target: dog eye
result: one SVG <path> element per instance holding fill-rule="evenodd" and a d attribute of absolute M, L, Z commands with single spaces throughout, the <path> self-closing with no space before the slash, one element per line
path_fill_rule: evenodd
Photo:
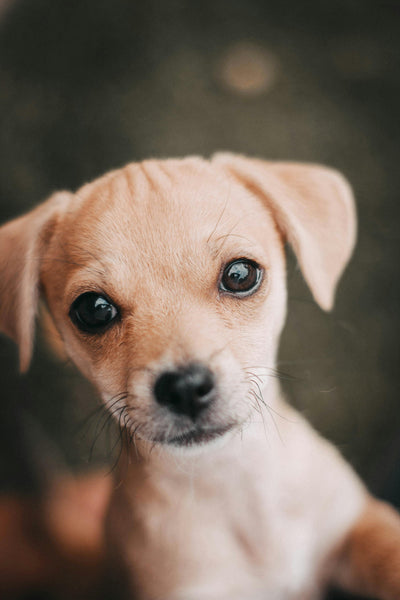
<path fill-rule="evenodd" d="M 256 290 L 261 282 L 262 276 L 262 271 L 255 262 L 245 259 L 238 259 L 228 264 L 225 268 L 222 275 L 220 283 L 220 290 L 236 294 L 243 296 L 247 295 Z"/>
<path fill-rule="evenodd" d="M 108 300 L 102 296 L 94 292 L 88 292 L 79 296 L 73 303 L 70 310 L 70 318 L 79 329 L 88 333 L 96 333 L 106 328 L 119 314 L 117 308 Z"/>

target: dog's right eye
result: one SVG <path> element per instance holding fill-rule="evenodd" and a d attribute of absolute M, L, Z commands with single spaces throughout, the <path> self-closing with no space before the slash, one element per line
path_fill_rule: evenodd
<path fill-rule="evenodd" d="M 89 333 L 94 333 L 101 332 L 111 324 L 119 315 L 117 308 L 106 298 L 94 292 L 88 292 L 79 296 L 72 304 L 69 314 L 72 321 L 80 330 Z"/>

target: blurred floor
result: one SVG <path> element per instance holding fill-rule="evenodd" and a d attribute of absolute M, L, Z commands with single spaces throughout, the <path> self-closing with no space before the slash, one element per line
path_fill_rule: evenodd
<path fill-rule="evenodd" d="M 186 2 L 181 0 L 136 2 L 131 0 L 9 0 L 0 4 L 0 221 L 6 220 L 30 208 L 57 188 L 73 188 L 111 168 L 150 156 L 208 155 L 220 148 L 273 159 L 291 159 L 327 163 L 343 171 L 354 185 L 359 210 L 359 240 L 355 256 L 341 283 L 334 312 L 326 316 L 314 305 L 293 258 L 289 256 L 289 317 L 280 352 L 280 368 L 291 376 L 286 386 L 289 397 L 325 435 L 334 440 L 376 493 L 400 506 L 400 424 L 398 404 L 399 326 L 399 173 L 398 164 L 400 70 L 398 47 L 400 24 L 397 3 L 349 0 L 315 0 L 276 2 L 250 0 Z M 2 386 L 0 433 L 0 483 L 3 489 L 25 489 L 43 485 L 42 476 L 66 465 L 81 468 L 105 462 L 114 442 L 108 440 L 94 393 L 71 366 L 57 364 L 40 343 L 31 371 L 21 379 L 17 372 L 16 352 L 11 343 L 0 338 L 0 379 Z"/>

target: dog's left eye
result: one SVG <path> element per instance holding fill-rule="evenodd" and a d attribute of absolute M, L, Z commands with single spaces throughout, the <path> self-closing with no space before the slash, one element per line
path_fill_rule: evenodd
<path fill-rule="evenodd" d="M 262 271 L 258 265 L 253 261 L 246 259 L 238 259 L 228 264 L 223 271 L 220 283 L 220 290 L 241 296 L 247 296 L 254 292 L 260 285 L 262 278 Z"/>
<path fill-rule="evenodd" d="M 119 314 L 117 308 L 108 300 L 102 296 L 94 292 L 88 292 L 79 296 L 73 303 L 70 310 L 70 318 L 79 329 L 88 333 L 95 333 L 100 332 L 108 326 Z"/>

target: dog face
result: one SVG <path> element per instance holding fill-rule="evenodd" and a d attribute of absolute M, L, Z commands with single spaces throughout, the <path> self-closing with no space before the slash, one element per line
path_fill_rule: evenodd
<path fill-rule="evenodd" d="M 351 253 L 356 229 L 350 189 L 339 175 L 324 168 L 256 161 L 230 155 L 218 155 L 210 162 L 195 158 L 131 164 L 81 188 L 76 194 L 60 193 L 34 211 L 0 229 L 0 271 L 4 274 L 0 288 L 0 327 L 19 342 L 22 367 L 26 367 L 30 356 L 34 315 L 39 286 L 66 350 L 79 369 L 96 385 L 107 407 L 135 438 L 175 446 L 202 444 L 245 425 L 259 409 L 266 396 L 274 365 L 279 335 L 284 322 L 286 301 L 283 245 L 286 238 L 292 244 L 313 294 L 323 308 L 331 308 L 335 285 Z"/>

